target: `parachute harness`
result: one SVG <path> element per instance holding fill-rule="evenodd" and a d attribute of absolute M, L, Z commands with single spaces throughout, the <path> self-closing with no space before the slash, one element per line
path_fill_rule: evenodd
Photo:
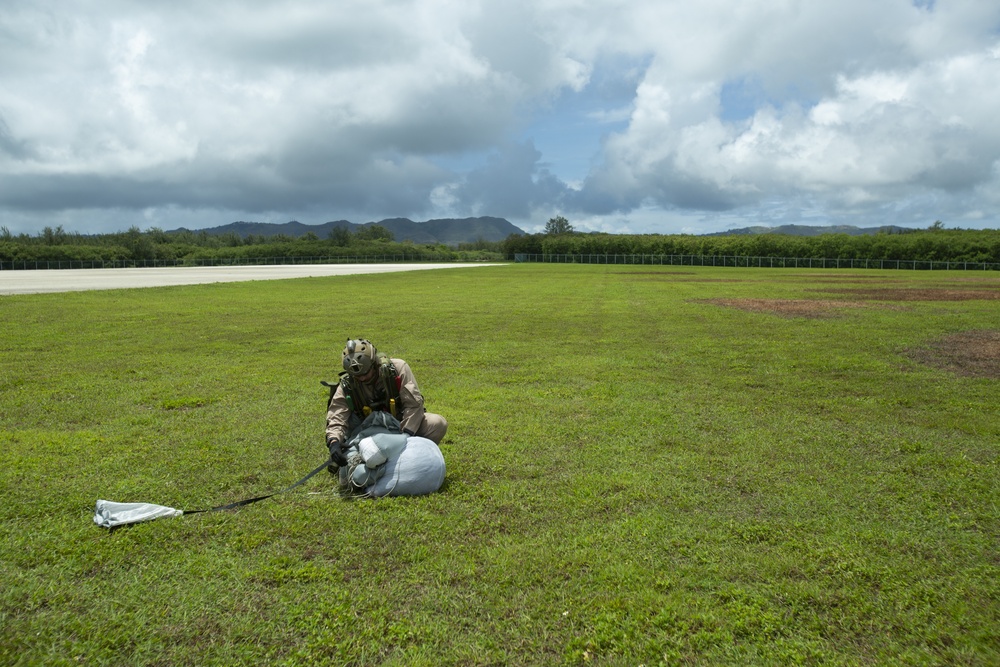
<path fill-rule="evenodd" d="M 342 388 L 348 406 L 351 411 L 358 419 L 363 420 L 374 411 L 381 411 L 388 412 L 398 420 L 401 416 L 400 390 L 402 385 L 402 380 L 395 366 L 386 354 L 379 353 L 376 358 L 378 365 L 377 369 L 379 386 L 384 396 L 381 400 L 377 398 L 371 405 L 365 402 L 365 393 L 356 385 L 356 378 L 346 371 L 340 373 L 339 383 L 332 384 L 325 381 L 321 383 L 330 389 L 330 396 L 328 402 L 328 409 L 338 385 Z"/>

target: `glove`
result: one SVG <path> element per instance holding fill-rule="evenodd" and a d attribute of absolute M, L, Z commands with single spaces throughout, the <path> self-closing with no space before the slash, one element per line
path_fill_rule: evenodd
<path fill-rule="evenodd" d="M 401 431 L 405 434 L 410 437 L 414 437 L 415 433 L 405 428 Z"/>
<path fill-rule="evenodd" d="M 326 442 L 329 449 L 331 459 L 336 466 L 341 467 L 347 466 L 348 462 L 341 449 L 341 442 L 334 440 Z"/>

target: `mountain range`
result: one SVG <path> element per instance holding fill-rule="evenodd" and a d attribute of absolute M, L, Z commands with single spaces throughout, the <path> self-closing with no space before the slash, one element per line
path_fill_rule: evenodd
<path fill-rule="evenodd" d="M 766 234 L 780 234 L 800 236 L 817 236 L 825 234 L 845 234 L 853 236 L 883 233 L 900 233 L 909 232 L 914 230 L 891 225 L 878 227 L 870 227 L 864 228 L 848 225 L 817 226 L 797 225 L 791 224 L 776 227 L 754 226 L 707 234 L 705 236 L 747 235 Z"/>
<path fill-rule="evenodd" d="M 309 225 L 294 221 L 283 223 L 246 222 L 240 221 L 217 227 L 194 230 L 183 228 L 170 231 L 176 232 L 189 231 L 214 235 L 238 234 L 242 239 L 252 235 L 267 237 L 279 235 L 296 238 L 311 232 L 321 239 L 326 239 L 334 228 L 341 227 L 353 233 L 366 226 L 379 225 L 391 232 L 396 241 L 408 241 L 421 244 L 443 244 L 453 246 L 464 243 L 474 243 L 481 240 L 493 242 L 502 241 L 512 234 L 525 235 L 524 231 L 503 218 L 484 216 L 456 219 L 433 219 L 422 222 L 415 222 L 407 218 L 390 218 L 375 222 L 358 224 L 345 220 L 332 221 L 316 225 Z M 776 227 L 753 226 L 703 234 L 709 236 L 776 234 L 803 236 L 818 236 L 824 234 L 846 234 L 851 236 L 882 233 L 903 233 L 915 230 L 892 225 L 877 227 L 858 227 L 849 225 L 815 226 L 789 224 Z"/>
<path fill-rule="evenodd" d="M 268 237 L 279 235 L 297 238 L 311 232 L 321 239 L 326 239 L 334 228 L 345 228 L 353 234 L 365 226 L 379 225 L 393 234 L 394 240 L 425 244 L 437 243 L 454 246 L 463 243 L 473 243 L 479 241 L 502 241 L 512 234 L 525 235 L 524 231 L 503 218 L 485 217 L 456 219 L 434 219 L 423 222 L 415 222 L 406 218 L 392 218 L 360 224 L 342 220 L 328 222 L 316 225 L 309 225 L 294 221 L 281 224 L 277 223 L 249 222 L 240 221 L 217 227 L 198 230 L 177 229 L 172 232 L 190 231 L 206 233 L 210 235 L 223 235 L 234 233 L 245 239 L 249 235 Z"/>

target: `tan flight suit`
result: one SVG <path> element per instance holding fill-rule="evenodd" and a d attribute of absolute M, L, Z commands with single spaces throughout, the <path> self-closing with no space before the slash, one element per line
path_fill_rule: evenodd
<path fill-rule="evenodd" d="M 399 399 L 401 410 L 397 415 L 403 429 L 415 435 L 429 439 L 439 445 L 447 430 L 447 422 L 442 416 L 424 411 L 424 402 L 411 369 L 405 361 L 394 358 L 390 359 L 402 381 L 400 386 Z M 329 406 L 326 423 L 326 436 L 328 442 L 335 440 L 343 444 L 349 435 L 348 422 L 351 414 L 342 386 L 338 384 Z M 364 402 L 369 405 L 377 402 L 378 395 L 385 391 L 377 372 L 372 380 L 366 383 L 357 383 L 358 389 L 363 395 Z M 356 404 L 359 397 L 355 397 Z"/>

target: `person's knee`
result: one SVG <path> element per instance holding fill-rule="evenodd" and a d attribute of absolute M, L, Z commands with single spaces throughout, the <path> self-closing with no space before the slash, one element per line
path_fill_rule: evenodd
<path fill-rule="evenodd" d="M 421 426 L 416 434 L 417 436 L 424 437 L 431 440 L 437 444 L 439 444 L 446 434 L 448 425 L 447 421 L 440 415 L 433 413 L 425 413 Z"/>

